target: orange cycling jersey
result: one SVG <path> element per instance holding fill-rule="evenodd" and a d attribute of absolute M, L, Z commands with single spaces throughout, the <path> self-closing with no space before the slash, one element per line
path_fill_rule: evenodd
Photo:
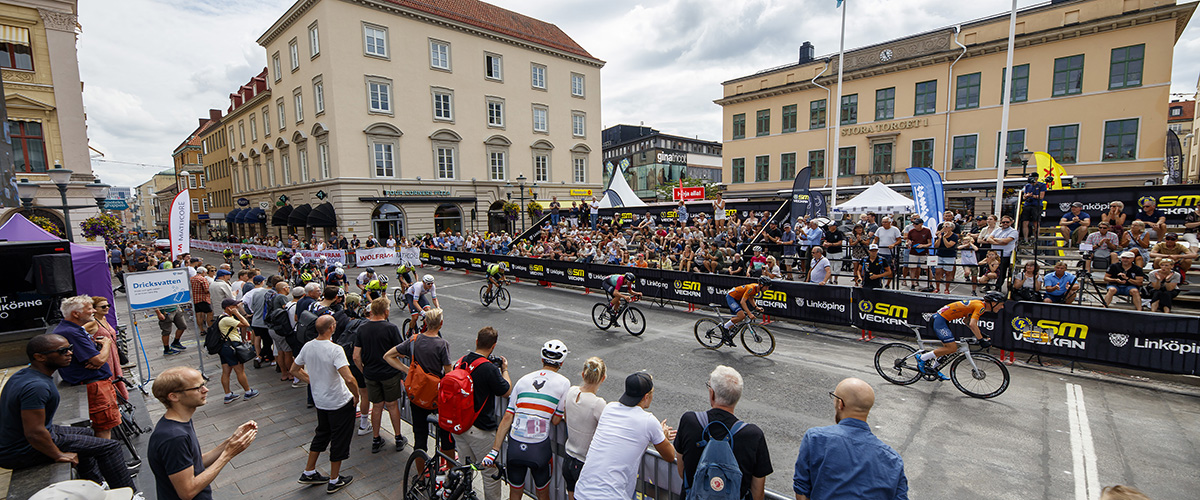
<path fill-rule="evenodd" d="M 976 321 L 980 318 L 984 311 L 985 303 L 981 300 L 978 299 L 974 300 L 966 300 L 953 302 L 941 308 L 938 312 L 940 316 L 949 321 L 955 320 L 969 316 Z"/>
<path fill-rule="evenodd" d="M 748 292 L 750 298 L 756 297 L 761 290 L 761 285 L 756 283 L 739 286 L 729 291 L 728 295 L 732 297 L 736 300 L 741 301 L 746 295 Z"/>

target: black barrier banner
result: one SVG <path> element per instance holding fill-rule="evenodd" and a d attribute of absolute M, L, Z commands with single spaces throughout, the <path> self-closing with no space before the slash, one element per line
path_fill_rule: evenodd
<path fill-rule="evenodd" d="M 1098 361 L 1105 363 L 1173 373 L 1196 374 L 1200 360 L 1200 344 L 1195 334 L 1200 330 L 1200 318 L 1135 312 L 1130 311 L 1068 305 L 1017 302 L 1008 311 L 1008 322 L 1002 329 L 1004 334 L 993 337 L 995 344 L 1004 349 L 1051 355 L 1068 359 Z"/>
<path fill-rule="evenodd" d="M 1047 191 L 1045 200 L 1047 207 L 1042 225 L 1047 226 L 1055 226 L 1074 201 L 1083 203 L 1083 211 L 1090 215 L 1093 227 L 1097 224 L 1102 213 L 1108 211 L 1109 204 L 1113 201 L 1122 201 L 1125 205 L 1124 212 L 1130 215 L 1129 223 L 1140 209 L 1143 201 L 1149 199 L 1155 201 L 1159 210 L 1163 211 L 1166 216 L 1168 225 L 1182 225 L 1186 215 L 1194 210 L 1200 200 L 1200 185 L 1162 185 L 1158 186 L 1137 186 L 1114 188 L 1076 189 Z"/>
<path fill-rule="evenodd" d="M 770 315 L 807 321 L 841 325 L 848 325 L 851 321 L 853 287 L 825 286 L 807 283 L 785 282 L 776 282 L 769 291 L 765 292 L 757 303 Z"/>
<path fill-rule="evenodd" d="M 853 326 L 871 331 L 913 335 L 912 331 L 907 325 L 921 327 L 922 339 L 937 341 L 936 337 L 929 333 L 924 328 L 936 312 L 944 306 L 953 301 L 953 297 L 931 295 L 880 289 L 854 288 Z M 982 334 L 994 338 L 1003 320 L 1003 315 L 986 312 L 981 318 L 978 325 Z M 974 337 L 963 318 L 949 322 L 951 330 L 958 337 Z"/>
<path fill-rule="evenodd" d="M 676 207 L 672 205 L 656 206 L 606 208 L 600 209 L 599 221 L 603 223 L 611 223 L 614 219 L 619 220 L 621 224 L 638 223 L 647 217 L 651 217 L 656 221 L 677 221 Z M 767 202 L 730 202 L 726 204 L 726 213 L 730 216 L 736 215 L 741 218 L 746 218 L 750 212 L 774 212 L 779 209 L 783 201 L 771 201 Z M 687 205 L 689 218 L 694 219 L 702 213 L 712 221 L 714 210 L 711 200 L 692 202 Z"/>

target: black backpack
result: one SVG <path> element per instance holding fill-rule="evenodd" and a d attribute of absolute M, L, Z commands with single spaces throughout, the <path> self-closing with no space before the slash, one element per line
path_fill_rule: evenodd
<path fill-rule="evenodd" d="M 211 324 L 205 331 L 204 341 L 203 345 L 208 354 L 215 355 L 219 353 L 225 341 L 225 336 L 220 330 L 219 324 L 221 319 L 225 318 L 227 315 L 222 315 L 213 319 Z"/>
<path fill-rule="evenodd" d="M 300 342 L 302 344 L 317 338 L 316 321 L 319 316 L 332 313 L 329 309 L 323 306 L 318 306 L 315 311 L 309 310 L 303 311 L 299 313 L 295 329 L 295 334 Z"/>
<path fill-rule="evenodd" d="M 267 310 L 264 318 L 269 328 L 281 337 L 292 336 L 294 332 L 285 303 L 282 307 L 278 306 L 274 306 L 275 299 L 279 297 L 276 293 L 268 303 Z"/>
<path fill-rule="evenodd" d="M 340 336 L 336 342 L 342 347 L 346 354 L 348 359 L 352 359 L 354 347 L 357 340 L 359 328 L 368 322 L 364 319 L 354 318 L 349 320 Z"/>

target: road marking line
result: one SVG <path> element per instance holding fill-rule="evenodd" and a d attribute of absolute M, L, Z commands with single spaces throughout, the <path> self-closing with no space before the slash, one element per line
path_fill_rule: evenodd
<path fill-rule="evenodd" d="M 1075 500 L 1086 500 L 1098 498 L 1100 494 L 1096 456 L 1081 385 L 1066 383 L 1068 413 L 1071 436 L 1071 443 L 1075 485 Z"/>

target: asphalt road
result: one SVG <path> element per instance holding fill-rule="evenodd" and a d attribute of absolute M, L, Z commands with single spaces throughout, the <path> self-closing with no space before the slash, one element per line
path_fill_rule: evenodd
<path fill-rule="evenodd" d="M 1200 490 L 1200 397 L 1130 385 L 1122 378 L 1068 375 L 1065 371 L 1032 370 L 1021 361 L 1010 367 L 1012 382 L 1006 393 L 990 401 L 965 397 L 949 382 L 919 382 L 911 386 L 890 385 L 874 371 L 873 354 L 888 338 L 865 343 L 839 329 L 805 333 L 813 328 L 781 323 L 770 325 L 777 339 L 777 350 L 767 358 L 755 358 L 740 347 L 712 351 L 702 348 L 693 337 L 692 324 L 705 313 L 638 303 L 650 326 L 637 338 L 618 328 L 602 331 L 593 325 L 589 311 L 604 296 L 561 287 L 543 288 L 529 282 L 511 285 L 512 303 L 508 311 L 482 307 L 478 298 L 483 276 L 455 271 L 437 271 L 437 267 L 419 270 L 436 276 L 440 303 L 446 312 L 443 333 L 455 358 L 472 349 L 476 331 L 490 325 L 500 332 L 497 354 L 507 356 L 514 379 L 540 366 L 538 352 L 543 342 L 556 337 L 567 345 L 571 353 L 563 373 L 577 384 L 583 360 L 592 355 L 605 359 L 609 379 L 601 386 L 600 395 L 611 402 L 620 396 L 625 375 L 642 369 L 654 375 L 657 393 L 649 411 L 675 426 L 683 412 L 707 408 L 706 380 L 711 369 L 722 364 L 735 368 L 745 377 L 745 390 L 736 415 L 763 428 L 769 443 L 774 471 L 767 479 L 767 488 L 791 498 L 791 478 L 799 444 L 807 428 L 833 424 L 833 402 L 827 393 L 844 377 L 858 377 L 873 385 L 877 401 L 868 421 L 874 433 L 903 456 L 912 499 L 1000 498 L 1097 499 L 1102 485 L 1133 484 L 1156 500 L 1193 499 Z M 408 314 L 394 305 L 391 318 L 399 325 Z M 217 254 L 198 252 L 208 262 L 221 262 Z M 262 262 L 263 270 L 275 270 L 272 262 Z"/>

